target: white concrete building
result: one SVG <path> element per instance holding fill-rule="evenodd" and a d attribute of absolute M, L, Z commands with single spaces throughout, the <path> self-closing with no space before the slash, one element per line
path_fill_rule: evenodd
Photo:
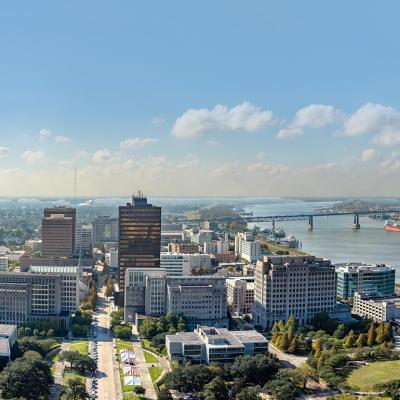
<path fill-rule="evenodd" d="M 9 361 L 11 358 L 11 350 L 17 338 L 17 325 L 0 324 L 0 360 Z"/>
<path fill-rule="evenodd" d="M 239 257 L 251 263 L 259 260 L 262 256 L 261 247 L 261 243 L 256 240 L 252 234 L 240 232 L 235 237 L 235 254 Z"/>
<path fill-rule="evenodd" d="M 227 303 L 230 308 L 232 312 L 241 313 L 251 313 L 254 302 L 254 276 L 244 276 L 240 277 L 226 277 L 227 291 Z"/>
<path fill-rule="evenodd" d="M 75 255 L 77 256 L 92 255 L 93 244 L 92 240 L 93 230 L 92 225 L 84 225 L 76 228 L 75 237 Z"/>
<path fill-rule="evenodd" d="M 229 253 L 229 241 L 225 240 L 218 240 L 217 243 L 217 253 L 220 254 L 225 254 Z"/>
<path fill-rule="evenodd" d="M 254 276 L 255 284 L 255 294 L 252 314 L 254 323 L 270 330 L 275 322 L 281 320 L 285 321 L 293 314 L 299 325 L 306 325 L 316 313 L 323 311 L 330 312 L 335 309 L 336 301 L 336 279 L 334 266 L 327 260 L 308 255 L 302 256 L 269 256 L 257 262 Z"/>
<path fill-rule="evenodd" d="M 0 256 L 0 272 L 3 272 L 8 271 L 8 267 L 9 263 L 8 261 L 8 257 L 4 256 Z"/>
<path fill-rule="evenodd" d="M 231 363 L 235 361 L 236 357 L 247 355 L 265 354 L 268 349 L 268 343 L 264 336 L 254 330 L 240 331 L 230 331 L 224 328 L 198 326 L 194 332 L 179 332 L 174 335 L 166 335 L 166 346 L 170 360 L 183 363 L 190 362 L 208 364 L 213 363 L 220 364 Z"/>
<path fill-rule="evenodd" d="M 110 249 L 108 253 L 105 254 L 105 261 L 109 269 L 111 275 L 115 276 L 118 272 L 118 250 L 112 249 Z"/>
<path fill-rule="evenodd" d="M 363 296 L 357 292 L 355 292 L 353 298 L 353 304 L 352 313 L 360 316 L 364 318 L 372 319 L 376 322 L 386 322 L 400 318 L 400 298 L 396 297 L 378 298 L 372 298 L 367 296 Z"/>
<path fill-rule="evenodd" d="M 190 276 L 192 267 L 191 262 L 192 261 L 191 254 L 183 254 L 167 252 L 161 252 L 160 257 L 160 267 L 165 268 L 167 276 Z"/>
<path fill-rule="evenodd" d="M 35 274 L 41 274 L 56 275 L 61 277 L 61 310 L 66 311 L 74 311 L 79 310 L 80 304 L 80 295 L 82 275 L 82 268 L 75 266 L 31 266 L 29 272 Z"/>

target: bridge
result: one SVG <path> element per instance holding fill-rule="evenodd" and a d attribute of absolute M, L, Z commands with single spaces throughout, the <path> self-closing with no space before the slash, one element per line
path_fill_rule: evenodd
<path fill-rule="evenodd" d="M 308 230 L 313 230 L 314 224 L 314 218 L 319 217 L 324 217 L 346 215 L 353 215 L 353 221 L 352 228 L 356 230 L 361 229 L 360 220 L 360 215 L 379 215 L 400 214 L 400 206 L 374 204 L 356 199 L 350 202 L 338 203 L 331 207 L 320 208 L 311 213 L 287 215 L 252 216 L 233 215 L 217 217 L 209 219 L 207 219 L 216 222 L 226 222 L 238 220 L 249 223 L 271 222 L 274 228 L 276 221 L 285 221 L 304 220 L 308 221 Z M 187 222 L 201 222 L 204 220 L 196 219 L 194 220 L 190 220 Z"/>

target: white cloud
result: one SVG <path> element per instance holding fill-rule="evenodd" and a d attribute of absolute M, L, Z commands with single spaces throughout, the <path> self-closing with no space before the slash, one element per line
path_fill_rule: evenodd
<path fill-rule="evenodd" d="M 324 127 L 339 122 L 344 119 L 344 113 L 330 105 L 312 104 L 297 111 L 292 123 L 287 127 L 281 128 L 278 132 L 276 136 L 279 139 L 288 139 L 300 136 L 304 133 L 304 128 L 311 128 L 315 129 Z"/>
<path fill-rule="evenodd" d="M 221 144 L 217 141 L 213 140 L 209 140 L 205 142 L 206 145 L 212 147 L 216 147 L 220 145 Z"/>
<path fill-rule="evenodd" d="M 112 156 L 111 152 L 107 149 L 103 149 L 95 152 L 92 158 L 92 160 L 94 163 L 98 163 L 110 161 L 112 157 Z"/>
<path fill-rule="evenodd" d="M 194 155 L 192 154 L 190 154 L 186 156 L 184 160 L 176 165 L 177 168 L 185 169 L 191 166 L 195 165 L 199 163 L 199 159 Z"/>
<path fill-rule="evenodd" d="M 152 124 L 155 125 L 160 125 L 165 123 L 166 121 L 166 119 L 164 117 L 160 116 L 156 117 L 154 117 L 151 121 Z"/>
<path fill-rule="evenodd" d="M 2 146 L 0 146 L 0 158 L 2 158 L 8 156 L 10 152 L 10 149 L 6 147 Z"/>
<path fill-rule="evenodd" d="M 75 154 L 77 158 L 82 158 L 87 156 L 88 154 L 86 150 L 77 150 Z"/>
<path fill-rule="evenodd" d="M 285 166 L 279 166 L 281 165 L 273 166 L 263 163 L 259 162 L 252 164 L 248 165 L 246 169 L 250 173 L 254 174 L 269 175 L 274 175 L 282 173 L 287 171 L 289 169 Z"/>
<path fill-rule="evenodd" d="M 194 138 L 211 132 L 224 131 L 235 131 L 242 130 L 248 132 L 257 131 L 273 121 L 273 113 L 268 110 L 264 110 L 255 106 L 248 102 L 245 102 L 230 109 L 224 105 L 217 105 L 212 109 L 190 109 L 176 119 L 175 123 L 172 130 L 172 134 L 179 138 Z"/>
<path fill-rule="evenodd" d="M 381 104 L 367 103 L 354 112 L 345 122 L 342 136 L 356 136 L 370 134 L 374 134 L 375 135 L 372 140 L 376 145 L 391 146 L 400 143 L 400 112 L 389 106 L 385 106 Z"/>
<path fill-rule="evenodd" d="M 376 158 L 378 154 L 377 155 L 377 151 L 373 148 L 368 148 L 363 151 L 361 155 L 361 160 L 364 162 L 370 161 Z"/>
<path fill-rule="evenodd" d="M 303 135 L 303 128 L 290 127 L 288 128 L 283 128 L 279 130 L 276 136 L 276 138 L 281 139 L 288 139 Z"/>
<path fill-rule="evenodd" d="M 210 176 L 212 177 L 216 177 L 224 175 L 231 175 L 234 170 L 240 165 L 240 161 L 236 160 L 237 161 L 227 162 L 223 163 L 222 165 L 214 169 L 210 172 Z"/>
<path fill-rule="evenodd" d="M 124 150 L 135 148 L 157 143 L 159 139 L 152 138 L 148 138 L 136 137 L 134 138 L 129 138 L 125 140 L 120 142 L 120 148 Z"/>
<path fill-rule="evenodd" d="M 65 136 L 64 136 L 58 135 L 60 136 L 56 136 L 54 139 L 57 143 L 61 143 L 62 144 L 71 142 L 71 139 Z"/>
<path fill-rule="evenodd" d="M 52 132 L 50 130 L 46 129 L 41 129 L 39 132 L 39 137 L 40 141 L 44 141 L 52 136 Z"/>
<path fill-rule="evenodd" d="M 34 151 L 28 150 L 24 152 L 21 157 L 27 162 L 30 163 L 35 163 L 43 160 L 45 156 L 44 152 L 42 150 Z"/>

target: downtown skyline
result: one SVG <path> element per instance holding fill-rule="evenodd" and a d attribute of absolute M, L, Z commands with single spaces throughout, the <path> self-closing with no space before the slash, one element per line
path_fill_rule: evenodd
<path fill-rule="evenodd" d="M 370 2 L 323 4 L 312 0 L 300 3 L 254 1 L 250 7 L 236 2 L 207 2 L 189 6 L 179 2 L 143 4 L 121 2 L 118 8 L 103 2 L 75 2 L 54 6 L 51 2 L 40 1 L 22 8 L 12 3 L 3 6 L 2 22 L 0 26 L 3 62 L 0 66 L 0 180 L 3 196 L 73 196 L 74 167 L 78 174 L 78 196 L 126 195 L 140 188 L 149 195 L 302 196 L 397 196 L 400 166 L 400 105 L 397 97 L 399 60 L 396 55 L 398 30 L 396 16 L 400 6 L 391 0 L 385 9 Z"/>

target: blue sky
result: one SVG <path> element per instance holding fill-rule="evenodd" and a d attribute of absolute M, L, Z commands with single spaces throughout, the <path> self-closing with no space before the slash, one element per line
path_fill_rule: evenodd
<path fill-rule="evenodd" d="M 78 167 L 78 189 L 82 195 L 126 195 L 141 188 L 152 195 L 373 195 L 397 196 L 400 170 L 399 35 L 398 17 L 400 9 L 398 2 L 346 1 L 327 2 L 315 1 L 146 1 L 77 1 L 59 2 L 39 1 L 3 1 L 0 18 L 0 180 L 4 195 L 71 195 L 73 168 Z"/>

